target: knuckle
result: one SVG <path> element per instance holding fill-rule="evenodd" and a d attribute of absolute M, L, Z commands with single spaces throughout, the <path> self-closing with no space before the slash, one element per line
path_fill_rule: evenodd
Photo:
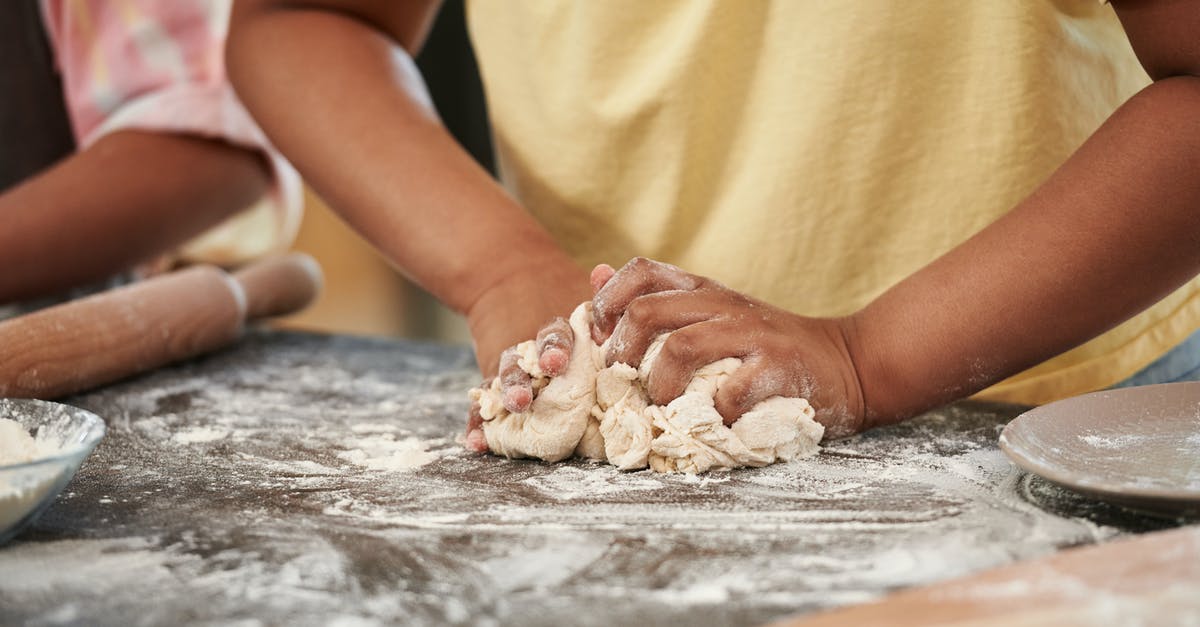
<path fill-rule="evenodd" d="M 500 376 L 506 378 L 515 370 L 519 370 L 517 354 L 514 350 L 510 349 L 503 352 L 500 357 L 499 366 Z"/>
<path fill-rule="evenodd" d="M 737 378 L 731 378 L 726 384 L 726 397 L 732 407 L 740 412 L 744 412 L 748 405 L 752 403 L 755 394 L 754 392 L 753 379 L 748 377 L 739 377 Z"/>
<path fill-rule="evenodd" d="M 631 302 L 627 307 L 625 312 L 625 316 L 628 320 L 628 324 L 640 329 L 653 322 L 654 314 L 654 309 L 651 303 L 642 297 Z"/>
<path fill-rule="evenodd" d="M 627 279 L 630 284 L 636 287 L 643 287 L 654 284 L 659 276 L 664 274 L 665 264 L 643 257 L 635 257 L 625 266 L 628 270 L 626 274 L 629 278 Z"/>
<path fill-rule="evenodd" d="M 553 330 L 542 335 L 538 340 L 539 348 L 543 351 L 548 348 L 561 348 L 569 342 L 566 336 L 558 330 Z"/>
<path fill-rule="evenodd" d="M 611 282 L 592 299 L 592 312 L 593 324 L 603 328 L 610 329 L 615 323 L 620 312 L 611 300 L 612 291 L 607 291 L 613 282 Z"/>
<path fill-rule="evenodd" d="M 629 331 L 629 327 L 619 325 L 617 331 L 612 337 L 607 355 L 608 363 L 610 365 L 619 361 L 632 364 L 632 359 L 641 355 L 634 355 L 636 348 L 640 345 L 635 335 Z"/>
<path fill-rule="evenodd" d="M 605 366 L 609 367 L 617 363 L 626 361 L 614 345 L 612 345 L 605 351 Z"/>
<path fill-rule="evenodd" d="M 661 366 L 657 366 L 655 371 L 651 372 L 646 384 L 648 397 L 657 405 L 666 405 L 679 394 L 673 392 L 673 386 L 671 380 L 663 371 Z"/>
<path fill-rule="evenodd" d="M 654 383 L 661 398 L 668 402 L 683 394 L 693 374 L 690 369 L 674 367 L 669 364 L 665 364 L 656 368 L 649 376 L 650 381 Z"/>
<path fill-rule="evenodd" d="M 644 270 L 653 266 L 653 262 L 649 259 L 642 256 L 636 256 L 627 263 L 625 267 L 634 270 Z"/>
<path fill-rule="evenodd" d="M 694 339 L 691 335 L 680 331 L 678 331 L 668 336 L 663 344 L 660 355 L 660 360 L 664 358 L 672 362 L 679 363 L 685 363 L 690 361 L 696 357 L 697 349 Z"/>
<path fill-rule="evenodd" d="M 559 325 L 557 323 L 549 335 L 548 341 L 552 344 L 559 347 L 570 347 L 574 340 L 574 332 L 566 321 L 560 319 Z"/>

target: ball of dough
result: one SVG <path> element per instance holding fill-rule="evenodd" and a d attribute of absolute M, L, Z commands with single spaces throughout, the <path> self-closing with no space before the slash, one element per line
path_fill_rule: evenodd
<path fill-rule="evenodd" d="M 668 335 L 657 338 L 646 352 L 640 370 L 623 363 L 604 368 L 604 348 L 595 344 L 590 337 L 591 303 L 580 304 L 569 319 L 576 338 L 566 373 L 550 379 L 539 368 L 535 342 L 519 344 L 520 367 L 532 376 L 536 396 L 527 412 L 511 413 L 504 408 L 499 380 L 494 380 L 489 388 L 473 392 L 480 404 L 484 431 L 492 452 L 511 457 L 530 457 L 556 462 L 572 455 L 611 463 L 619 468 L 631 470 L 649 467 L 658 472 L 700 473 L 711 470 L 765 465 L 816 454 L 825 428 L 814 420 L 815 411 L 805 399 L 773 397 L 758 404 L 732 425 L 726 427 L 712 400 L 723 383 L 741 364 L 741 359 L 727 358 L 699 369 L 683 394 L 664 406 L 651 405 L 643 385 Z"/>

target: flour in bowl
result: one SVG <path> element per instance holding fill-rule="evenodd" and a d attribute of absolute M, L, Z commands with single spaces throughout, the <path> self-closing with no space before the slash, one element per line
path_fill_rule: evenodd
<path fill-rule="evenodd" d="M 31 436 L 21 424 L 13 420 L 0 418 L 0 538 L 20 521 L 25 520 L 52 490 L 62 469 L 56 467 L 14 468 L 10 467 L 50 456 L 60 450 L 55 442 Z"/>
<path fill-rule="evenodd" d="M 0 418 L 0 466 L 11 465 L 25 463 L 52 453 L 58 449 L 52 443 L 38 440 L 31 436 L 21 424 L 13 420 Z"/>

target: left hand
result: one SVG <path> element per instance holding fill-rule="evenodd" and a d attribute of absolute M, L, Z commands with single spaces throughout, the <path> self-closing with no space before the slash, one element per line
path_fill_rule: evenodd
<path fill-rule="evenodd" d="M 614 274 L 611 267 L 600 265 L 592 273 L 592 285 L 601 285 L 593 300 L 593 338 L 599 343 L 613 337 L 605 359 L 609 365 L 621 361 L 637 368 L 649 344 L 660 334 L 671 333 L 646 381 L 648 397 L 656 404 L 666 404 L 683 393 L 697 369 L 726 357 L 739 357 L 744 363 L 718 390 L 714 405 L 729 425 L 760 402 L 774 396 L 807 398 L 817 412 L 816 419 L 826 427 L 826 437 L 840 437 L 864 430 L 864 400 L 855 365 L 850 355 L 848 335 L 853 329 L 847 319 L 808 318 L 791 313 L 746 296 L 705 277 L 692 275 L 674 266 L 637 257 Z"/>
<path fill-rule="evenodd" d="M 501 380 L 505 407 L 512 413 L 526 411 L 534 399 L 530 375 L 520 368 L 515 344 L 535 336 L 539 357 L 539 364 L 545 373 L 553 377 L 567 371 L 575 337 L 566 318 L 580 301 L 586 299 L 588 292 L 586 277 L 580 268 L 570 264 L 559 268 L 541 267 L 538 271 L 510 276 L 500 285 L 487 291 L 467 313 L 479 366 L 485 378 L 480 387 L 487 389 L 498 375 Z M 467 449 L 485 453 L 489 448 L 482 427 L 483 420 L 478 402 L 473 402 L 469 409 L 465 442 Z"/>

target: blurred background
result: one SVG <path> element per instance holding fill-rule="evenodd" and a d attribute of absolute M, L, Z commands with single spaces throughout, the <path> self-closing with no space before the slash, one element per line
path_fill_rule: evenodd
<path fill-rule="evenodd" d="M 308 253 L 320 262 L 326 274 L 325 290 L 317 302 L 301 314 L 279 321 L 278 326 L 293 329 L 382 336 L 396 336 L 464 343 L 470 342 L 465 322 L 397 272 L 310 190 L 306 194 L 305 215 L 294 249 Z M 417 60 L 443 122 L 460 143 L 488 170 L 494 172 L 493 157 L 482 89 L 472 49 L 465 28 L 463 0 L 446 0 L 425 46 Z"/>

